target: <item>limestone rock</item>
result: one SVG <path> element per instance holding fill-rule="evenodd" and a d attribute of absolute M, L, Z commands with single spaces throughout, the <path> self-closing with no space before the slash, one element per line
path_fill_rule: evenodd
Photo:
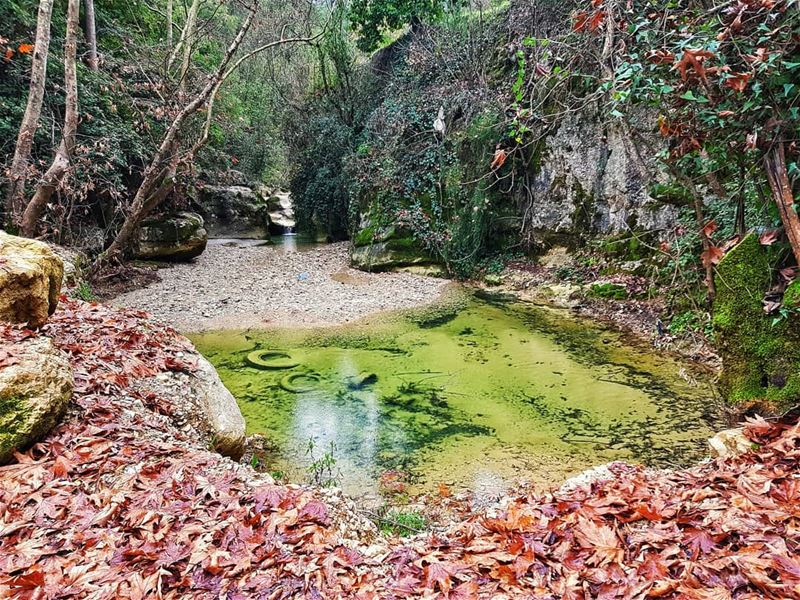
<path fill-rule="evenodd" d="M 23 449 L 42 438 L 61 418 L 71 397 L 73 389 L 73 376 L 68 360 L 53 344 L 49 338 L 37 337 L 17 343 L 8 349 L 9 356 L 6 360 L 6 366 L 0 367 L 0 464 L 4 464 L 12 458 L 14 449 Z"/>
<path fill-rule="evenodd" d="M 270 233 L 274 235 L 280 235 L 294 230 L 296 224 L 295 217 L 290 194 L 283 192 L 277 192 L 268 196 L 267 202 L 270 225 Z"/>
<path fill-rule="evenodd" d="M 354 268 L 366 271 L 384 271 L 411 265 L 424 265 L 432 262 L 431 258 L 416 247 L 411 239 L 399 239 L 353 248 L 351 255 L 351 263 Z"/>
<path fill-rule="evenodd" d="M 245 422 L 237 403 L 235 399 L 222 382 L 213 366 L 205 358 L 199 357 L 197 369 L 194 373 L 190 385 L 197 394 L 204 408 L 205 418 L 213 436 L 214 449 L 224 455 L 238 459 L 244 451 L 245 439 Z"/>
<path fill-rule="evenodd" d="M 200 192 L 199 202 L 206 220 L 211 237 L 223 238 L 268 239 L 270 235 L 270 221 L 269 212 L 266 200 L 249 186 L 239 185 L 230 185 L 224 186 L 206 185 Z"/>
<path fill-rule="evenodd" d="M 533 182 L 534 197 L 529 212 L 530 225 L 543 245 L 550 245 L 552 240 L 627 232 L 630 227 L 648 231 L 667 230 L 677 220 L 678 206 L 655 198 L 648 191 L 648 177 L 644 174 L 628 135 L 619 128 L 607 128 L 599 115 L 602 109 L 598 106 L 590 105 L 580 112 L 568 116 L 561 120 L 557 131 L 546 140 L 546 149 Z M 640 124 L 639 133 L 657 148 L 664 142 L 649 134 L 656 113 L 643 111 L 631 121 Z M 659 179 L 665 177 L 654 164 L 649 164 Z"/>
<path fill-rule="evenodd" d="M 736 457 L 749 451 L 752 447 L 752 443 L 744 434 L 742 428 L 735 428 L 733 429 L 723 430 L 708 440 L 712 457 L 717 458 L 725 458 Z"/>
<path fill-rule="evenodd" d="M 16 323 L 26 323 L 31 327 L 40 327 L 56 309 L 61 288 L 64 269 L 62 260 L 44 243 L 19 237 L 12 236 L 0 231 L 0 319 Z"/>
<path fill-rule="evenodd" d="M 187 261 L 198 256 L 205 250 L 208 237 L 203 218 L 198 214 L 190 212 L 181 212 L 173 215 L 154 217 L 145 220 L 140 227 L 137 257 L 146 260 L 155 259 L 177 261 Z"/>
<path fill-rule="evenodd" d="M 350 255 L 352 267 L 365 271 L 385 271 L 404 267 L 420 265 L 428 265 L 435 262 L 427 253 L 423 251 L 409 233 L 392 226 L 383 227 L 372 224 L 369 217 L 365 217 L 362 221 L 360 229 L 354 238 Z"/>

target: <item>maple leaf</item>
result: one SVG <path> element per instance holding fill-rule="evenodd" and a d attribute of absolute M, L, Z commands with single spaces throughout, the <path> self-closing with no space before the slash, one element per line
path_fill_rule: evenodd
<path fill-rule="evenodd" d="M 72 469 L 72 465 L 68 459 L 62 455 L 60 455 L 55 459 L 53 469 L 53 473 L 55 477 L 63 477 L 67 475 Z"/>
<path fill-rule="evenodd" d="M 575 14 L 573 18 L 573 30 L 577 32 L 581 32 L 585 30 L 587 26 L 589 19 L 589 15 L 587 11 L 582 11 Z"/>
<path fill-rule="evenodd" d="M 780 229 L 764 231 L 759 237 L 759 243 L 762 245 L 769 246 L 773 244 L 778 240 L 780 233 Z"/>
<path fill-rule="evenodd" d="M 321 502 L 317 500 L 309 500 L 300 510 L 298 517 L 299 520 L 313 521 L 325 525 L 328 521 L 328 512 L 326 506 Z"/>
<path fill-rule="evenodd" d="M 21 54 L 28 54 L 32 52 L 34 50 L 35 46 L 32 44 L 23 43 L 18 46 L 18 52 Z"/>
<path fill-rule="evenodd" d="M 491 170 L 496 170 L 503 166 L 507 158 L 507 154 L 505 150 L 499 147 L 495 152 L 490 167 Z"/>
<path fill-rule="evenodd" d="M 598 566 L 622 560 L 623 553 L 618 536 L 608 525 L 597 525 L 590 520 L 581 518 L 578 523 L 575 530 L 576 538 L 581 546 L 586 549 L 591 549 L 593 552 L 589 562 Z"/>
<path fill-rule="evenodd" d="M 708 84 L 706 72 L 704 65 L 705 60 L 713 57 L 714 55 L 711 51 L 699 49 L 685 49 L 680 60 L 673 68 L 679 72 L 683 81 L 687 81 L 689 78 L 690 69 L 694 71 L 704 83 Z"/>
<path fill-rule="evenodd" d="M 724 255 L 723 250 L 719 247 L 714 245 L 710 245 L 701 255 L 701 259 L 704 266 L 714 265 L 718 264 Z"/>
<path fill-rule="evenodd" d="M 671 52 L 661 49 L 657 49 L 647 55 L 647 60 L 655 64 L 673 64 L 675 60 L 675 55 Z"/>
<path fill-rule="evenodd" d="M 716 221 L 712 219 L 705 224 L 701 230 L 701 234 L 706 237 L 710 238 L 714 232 L 716 232 L 718 228 Z"/>
<path fill-rule="evenodd" d="M 730 77 L 725 80 L 724 85 L 740 93 L 744 92 L 753 73 L 739 73 Z"/>
<path fill-rule="evenodd" d="M 603 23 L 605 19 L 605 11 L 598 10 L 592 15 L 588 22 L 589 31 L 596 31 Z"/>
<path fill-rule="evenodd" d="M 683 542 L 689 547 L 692 558 L 696 559 L 700 553 L 708 553 L 717 545 L 714 539 L 707 531 L 696 528 L 689 528 L 683 531 Z"/>
<path fill-rule="evenodd" d="M 458 573 L 463 568 L 459 565 L 435 561 L 426 565 L 423 570 L 425 587 L 434 591 L 438 587 L 447 597 L 452 586 L 452 576 Z"/>

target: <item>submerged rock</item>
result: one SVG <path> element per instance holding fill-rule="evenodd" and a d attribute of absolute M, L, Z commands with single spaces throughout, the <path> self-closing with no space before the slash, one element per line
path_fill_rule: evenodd
<path fill-rule="evenodd" d="M 16 343 L 8 351 L 4 366 L 0 370 L 0 464 L 4 464 L 12 458 L 14 449 L 21 450 L 42 438 L 61 419 L 73 392 L 73 374 L 66 357 L 57 349 L 49 338 L 39 337 Z"/>
<path fill-rule="evenodd" d="M 203 218 L 198 214 L 190 212 L 181 212 L 173 215 L 149 218 L 143 222 L 140 228 L 137 257 L 141 259 L 156 259 L 176 261 L 188 261 L 200 255 L 206 248 L 208 237 Z"/>
<path fill-rule="evenodd" d="M 40 327 L 56 309 L 61 288 L 64 269 L 63 262 L 45 243 L 9 235 L 0 230 L 0 320 L 16 323 L 25 323 L 31 327 Z"/>

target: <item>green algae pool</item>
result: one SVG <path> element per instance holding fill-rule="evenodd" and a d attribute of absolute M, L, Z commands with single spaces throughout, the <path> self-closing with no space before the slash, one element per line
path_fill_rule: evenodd
<path fill-rule="evenodd" d="M 395 470 L 407 474 L 412 491 L 426 491 L 441 483 L 482 493 L 496 493 L 517 479 L 551 486 L 592 466 L 620 459 L 658 466 L 687 464 L 701 457 L 716 414 L 713 390 L 675 360 L 646 348 L 628 346 L 620 335 L 572 318 L 569 314 L 507 298 L 478 294 L 454 305 L 424 309 L 336 328 L 204 333 L 190 336 L 198 349 L 216 366 L 224 383 L 237 398 L 248 425 L 248 432 L 265 434 L 272 449 L 264 459 L 271 471 L 280 471 L 295 481 L 308 480 L 309 440 L 314 439 L 315 459 L 332 446 L 342 487 L 352 495 L 375 493 L 381 473 Z"/>

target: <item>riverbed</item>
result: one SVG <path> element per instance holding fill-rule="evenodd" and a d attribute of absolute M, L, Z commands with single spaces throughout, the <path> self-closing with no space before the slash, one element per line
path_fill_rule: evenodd
<path fill-rule="evenodd" d="M 430 303 L 438 299 L 448 285 L 448 281 L 409 273 L 367 273 L 349 268 L 348 243 L 305 245 L 294 240 L 279 240 L 272 244 L 249 240 L 212 240 L 203 254 L 191 262 L 166 265 L 158 271 L 160 280 L 142 288 L 118 296 L 111 302 L 116 305 L 141 309 L 182 332 L 285 326 L 298 327 L 347 323 L 377 312 L 411 308 Z"/>

